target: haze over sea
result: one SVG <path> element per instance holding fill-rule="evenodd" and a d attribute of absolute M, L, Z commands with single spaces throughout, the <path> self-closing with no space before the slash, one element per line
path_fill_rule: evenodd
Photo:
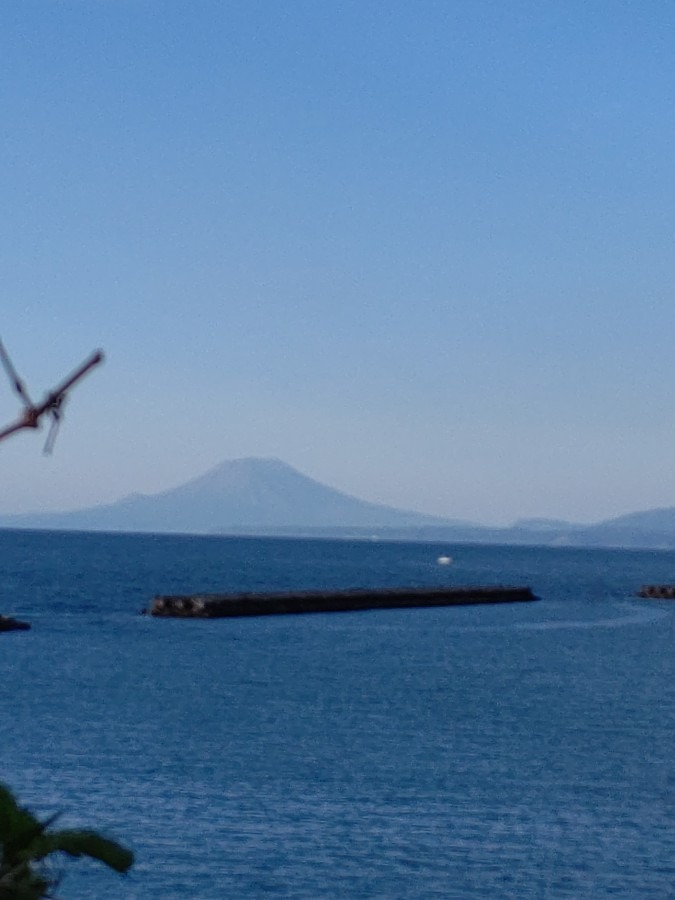
<path fill-rule="evenodd" d="M 402 897 L 664 898 L 675 892 L 675 605 L 633 598 L 640 583 L 675 580 L 675 554 L 663 552 L 4 531 L 0 533 L 0 611 L 31 620 L 33 631 L 1 636 L 0 775 L 28 806 L 45 813 L 63 810 L 62 824 L 97 826 L 131 846 L 138 858 L 130 877 L 122 879 L 91 863 L 68 865 L 62 896 L 107 898 Z M 155 620 L 138 614 L 156 592 L 449 584 L 530 584 L 542 601 L 530 604 L 209 621 Z M 453 566 L 436 565 L 444 551 L 453 557 Z"/>

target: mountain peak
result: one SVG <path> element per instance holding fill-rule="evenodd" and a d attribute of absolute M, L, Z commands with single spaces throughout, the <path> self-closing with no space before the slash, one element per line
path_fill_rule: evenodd
<path fill-rule="evenodd" d="M 226 532 L 230 533 L 263 532 L 268 529 L 421 527 L 427 525 L 449 524 L 447 520 L 364 501 L 316 481 L 279 459 L 272 457 L 246 457 L 223 461 L 205 473 L 177 487 L 152 495 L 132 495 L 108 506 L 42 517 L 41 527 L 71 528 L 76 529 L 200 533 Z"/>
<path fill-rule="evenodd" d="M 293 472 L 299 474 L 292 466 L 275 457 L 242 457 L 229 460 L 224 460 L 216 465 L 199 477 L 203 478 L 219 476 L 224 473 L 241 477 L 248 476 L 260 476 L 280 474 Z"/>
<path fill-rule="evenodd" d="M 284 461 L 274 457 L 245 457 L 229 460 L 225 460 L 213 467 L 205 473 L 192 479 L 183 485 L 166 492 L 204 489 L 221 491 L 232 489 L 241 489 L 246 485 L 269 483 L 287 483 L 289 479 L 312 481 Z"/>
<path fill-rule="evenodd" d="M 223 460 L 209 471 L 216 471 L 222 469 L 235 469 L 255 471 L 256 470 L 288 470 L 294 468 L 277 457 L 241 457 L 237 458 Z"/>

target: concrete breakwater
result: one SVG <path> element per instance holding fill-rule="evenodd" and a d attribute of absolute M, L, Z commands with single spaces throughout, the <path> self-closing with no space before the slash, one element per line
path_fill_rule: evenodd
<path fill-rule="evenodd" d="M 31 626 L 27 622 L 20 621 L 8 616 L 0 615 L 0 632 L 5 632 L 22 630 L 29 630 Z"/>
<path fill-rule="evenodd" d="M 162 595 L 154 597 L 149 611 L 150 615 L 158 617 L 211 618 L 295 614 L 322 612 L 342 612 L 375 609 L 416 608 L 537 601 L 530 587 L 480 586 L 454 587 L 369 589 L 357 589 L 334 591 L 300 591 L 276 593 L 201 594 L 189 595 Z"/>
<path fill-rule="evenodd" d="M 643 585 L 638 592 L 638 596 L 643 598 L 660 599 L 675 599 L 675 584 L 661 584 L 657 585 Z"/>

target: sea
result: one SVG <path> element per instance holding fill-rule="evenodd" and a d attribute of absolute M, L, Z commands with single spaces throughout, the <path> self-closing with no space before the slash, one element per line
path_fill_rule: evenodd
<path fill-rule="evenodd" d="M 638 599 L 641 584 L 675 582 L 675 552 L 382 542 L 0 531 L 0 611 L 31 622 L 31 631 L 0 634 L 0 777 L 26 806 L 43 816 L 61 813 L 55 827 L 94 827 L 133 849 L 137 861 L 126 877 L 86 860 L 58 860 L 52 870 L 64 876 L 57 896 L 65 898 L 438 898 L 666 898 L 675 896 L 675 602 Z M 540 600 L 530 603 L 212 620 L 157 619 L 141 614 L 157 593 L 441 585 L 530 585 Z"/>

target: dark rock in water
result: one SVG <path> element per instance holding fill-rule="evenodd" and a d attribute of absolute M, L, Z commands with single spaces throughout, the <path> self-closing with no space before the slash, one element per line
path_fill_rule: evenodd
<path fill-rule="evenodd" d="M 29 623 L 23 622 L 4 615 L 0 615 L 0 632 L 14 631 L 19 630 L 29 630 L 31 627 Z"/>

